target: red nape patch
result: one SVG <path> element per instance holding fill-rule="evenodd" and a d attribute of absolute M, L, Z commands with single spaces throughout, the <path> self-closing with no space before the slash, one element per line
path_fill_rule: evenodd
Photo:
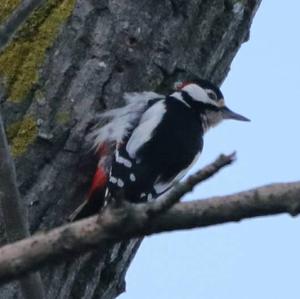
<path fill-rule="evenodd" d="M 186 86 L 190 84 L 192 84 L 192 82 L 190 81 L 183 81 L 181 82 L 177 82 L 175 85 L 175 89 L 177 90 L 181 90 Z"/>
<path fill-rule="evenodd" d="M 88 198 L 90 198 L 92 194 L 96 191 L 100 189 L 100 190 L 106 186 L 108 178 L 106 173 L 104 169 L 100 168 L 97 168 L 95 175 L 94 175 L 92 183 L 88 193 Z"/>

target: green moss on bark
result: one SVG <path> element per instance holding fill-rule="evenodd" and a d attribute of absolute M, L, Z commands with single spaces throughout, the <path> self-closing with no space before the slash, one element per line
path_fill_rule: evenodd
<path fill-rule="evenodd" d="M 4 77 L 6 81 L 8 100 L 15 102 L 19 102 L 23 100 L 34 85 L 38 81 L 39 75 L 39 68 L 43 63 L 47 49 L 52 46 L 58 33 L 59 28 L 72 13 L 76 0 L 48 0 L 44 6 L 34 12 L 32 16 L 28 19 L 18 33 L 16 37 L 6 49 L 0 55 L 0 75 Z"/>
<path fill-rule="evenodd" d="M 13 11 L 16 7 L 20 4 L 21 0 L 1 0 L 0 9 L 0 23 L 2 23 Z"/>

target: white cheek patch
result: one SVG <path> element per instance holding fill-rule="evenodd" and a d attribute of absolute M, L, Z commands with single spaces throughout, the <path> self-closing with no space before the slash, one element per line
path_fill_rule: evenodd
<path fill-rule="evenodd" d="M 199 86 L 195 84 L 187 84 L 182 90 L 186 92 L 196 101 L 202 102 L 203 103 L 207 103 L 216 106 L 216 103 L 208 97 L 208 96 L 205 90 Z"/>

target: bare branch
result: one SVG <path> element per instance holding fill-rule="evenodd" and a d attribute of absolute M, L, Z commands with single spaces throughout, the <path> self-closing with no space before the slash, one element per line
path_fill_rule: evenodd
<path fill-rule="evenodd" d="M 148 215 L 148 204 L 135 204 L 125 203 L 123 207 L 117 208 L 107 207 L 103 212 L 100 217 L 96 216 L 58 228 L 12 244 L 0 248 L 0 279 L 1 283 L 14 279 L 25 273 L 48 263 L 63 261 L 68 257 L 73 257 L 78 253 L 99 247 L 103 249 L 108 243 L 168 231 L 210 226 L 260 216 L 274 215 L 281 213 L 288 213 L 294 216 L 300 212 L 300 182 L 285 184 L 274 184 L 227 196 L 176 204 L 164 213 L 154 218 Z"/>
<path fill-rule="evenodd" d="M 43 1 L 44 0 L 25 0 L 21 2 L 21 3 L 9 17 L 5 23 L 4 21 L 4 24 L 0 26 L 0 52 L 2 51 L 4 47 L 8 44 L 11 38 L 12 38 L 19 28 L 30 15 Z"/>
<path fill-rule="evenodd" d="M 9 153 L 7 141 L 1 115 L 0 113 L 0 202 L 7 238 L 10 243 L 30 236 L 27 222 L 25 216 L 24 208 L 21 203 L 21 200 L 16 181 L 16 175 L 14 163 Z M 36 299 L 44 298 L 43 293 L 44 295 L 41 278 L 38 273 L 33 273 L 23 278 L 20 281 L 22 292 L 25 298 Z"/>
<path fill-rule="evenodd" d="M 229 155 L 221 155 L 213 162 L 189 177 L 183 182 L 179 182 L 168 192 L 159 197 L 159 200 L 156 201 L 149 204 L 149 216 L 159 214 L 167 210 L 180 200 L 182 196 L 192 191 L 196 185 L 205 180 L 211 177 L 224 167 L 233 163 L 236 158 L 236 154 L 235 152 Z"/>

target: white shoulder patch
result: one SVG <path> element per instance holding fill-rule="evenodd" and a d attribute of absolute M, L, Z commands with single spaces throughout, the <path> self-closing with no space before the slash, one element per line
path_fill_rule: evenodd
<path fill-rule="evenodd" d="M 152 92 L 135 92 L 133 93 L 124 93 L 124 99 L 126 104 L 124 107 L 118 108 L 111 110 L 105 112 L 100 115 L 100 119 L 104 120 L 109 119 L 108 123 L 100 128 L 95 129 L 89 136 L 90 139 L 93 140 L 93 148 L 96 149 L 104 142 L 111 142 L 120 143 L 126 137 L 128 133 L 132 128 L 139 120 L 143 114 L 150 100 L 158 98 L 162 98 L 165 96 Z"/>
<path fill-rule="evenodd" d="M 126 150 L 131 158 L 135 158 L 137 152 L 141 146 L 151 139 L 153 133 L 155 129 L 161 121 L 166 111 L 165 101 L 161 100 L 156 103 L 147 110 L 145 111 L 140 120 L 139 124 L 133 132 L 126 146 Z"/>

